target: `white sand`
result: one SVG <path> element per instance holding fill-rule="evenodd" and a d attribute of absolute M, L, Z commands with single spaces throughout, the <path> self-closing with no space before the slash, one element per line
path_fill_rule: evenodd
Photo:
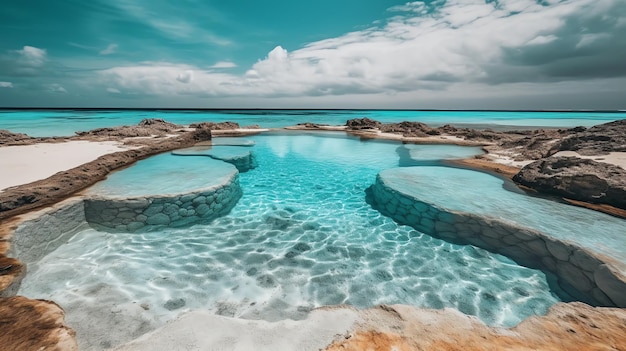
<path fill-rule="evenodd" d="M 626 169 L 626 152 L 612 152 L 607 155 L 585 156 L 573 151 L 562 151 L 552 155 L 555 157 L 569 157 L 573 156 L 585 159 L 591 159 L 595 161 L 600 162 L 612 164 L 620 167 Z"/>
<path fill-rule="evenodd" d="M 119 142 L 112 142 L 70 141 L 62 143 L 42 143 L 30 145 L 0 147 L 0 192 L 6 188 L 20 185 L 47 178 L 59 172 L 73 168 L 92 161 L 103 155 L 126 150 Z"/>
<path fill-rule="evenodd" d="M 245 320 L 219 316 L 203 311 L 195 311 L 184 314 L 168 324 L 129 343 L 114 349 L 118 351 L 158 351 L 181 350 L 227 350 L 231 351 L 266 350 L 276 351 L 287 350 L 316 351 L 324 348 L 353 328 L 358 319 L 358 313 L 351 309 L 314 310 L 307 319 L 299 321 L 287 320 L 272 323 L 260 320 Z"/>

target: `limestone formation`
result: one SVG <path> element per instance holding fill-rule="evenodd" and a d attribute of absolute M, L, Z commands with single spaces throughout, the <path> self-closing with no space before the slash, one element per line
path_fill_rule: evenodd
<path fill-rule="evenodd" d="M 512 180 L 541 192 L 592 203 L 606 204 L 626 210 L 626 170 L 620 167 L 587 159 L 583 159 L 575 157 L 552 157 L 536 161 L 524 167 Z"/>
<path fill-rule="evenodd" d="M 0 324 L 2 328 L 0 335 L 0 346 L 1 350 L 30 351 L 78 351 L 78 346 L 75 339 L 75 332 L 64 323 L 64 311 L 55 303 L 43 300 L 31 300 L 20 296 L 7 298 L 0 298 Z"/>
<path fill-rule="evenodd" d="M 626 307 L 626 277 L 616 270 L 609 267 L 603 256 L 597 257 L 585 248 L 576 246 L 575 243 L 562 241 L 542 232 L 499 219 L 467 212 L 447 209 L 438 205 L 421 201 L 414 191 L 406 188 L 407 184 L 402 182 L 402 187 L 390 183 L 386 180 L 391 178 L 387 174 L 400 178 L 408 177 L 405 173 L 394 174 L 392 169 L 379 174 L 374 185 L 370 188 L 373 202 L 378 210 L 402 224 L 410 225 L 419 231 L 445 240 L 474 245 L 509 257 L 524 265 L 549 271 L 557 275 L 563 288 L 578 299 L 600 305 Z M 405 172 L 408 168 L 399 168 Z"/>

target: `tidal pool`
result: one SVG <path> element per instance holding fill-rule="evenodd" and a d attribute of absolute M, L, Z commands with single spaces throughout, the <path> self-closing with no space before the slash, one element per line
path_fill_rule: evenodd
<path fill-rule="evenodd" d="M 67 243 L 37 262 L 30 262 L 28 274 L 22 283 L 19 294 L 34 298 L 52 299 L 64 307 L 68 324 L 76 330 L 81 348 L 97 350 L 120 344 L 159 326 L 186 310 L 201 309 L 228 316 L 270 320 L 303 318 L 310 309 L 325 305 L 347 304 L 363 308 L 379 304 L 405 304 L 428 308 L 451 307 L 478 317 L 489 325 L 512 327 L 528 316 L 545 313 L 550 306 L 569 297 L 557 288 L 553 278 L 540 271 L 520 266 L 509 259 L 470 245 L 457 245 L 431 237 L 383 216 L 366 202 L 366 191 L 381 170 L 397 167 L 408 149 L 413 160 L 420 159 L 420 149 L 425 160 L 479 154 L 480 148 L 429 145 L 411 146 L 379 141 L 363 141 L 338 134 L 263 134 L 252 138 L 257 167 L 239 175 L 243 196 L 229 214 L 209 223 L 183 228 L 156 227 L 152 230 L 137 233 L 99 231 L 91 228 L 80 231 Z M 205 162 L 221 162 L 205 157 L 178 156 L 177 162 L 139 163 L 129 173 L 129 181 L 151 178 L 148 165 L 172 176 L 152 178 L 161 189 L 178 188 L 184 180 L 175 173 L 181 169 L 179 161 L 199 165 Z M 125 182 L 115 174 L 94 189 L 124 188 Z M 197 183 L 203 172 L 195 172 L 192 180 Z M 213 172 L 204 175 L 210 183 Z M 459 170 L 447 168 L 451 174 Z"/>

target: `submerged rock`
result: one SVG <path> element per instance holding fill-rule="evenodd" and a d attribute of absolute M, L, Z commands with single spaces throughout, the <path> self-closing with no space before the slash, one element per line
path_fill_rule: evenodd
<path fill-rule="evenodd" d="M 626 210 L 626 170 L 618 166 L 575 157 L 552 157 L 536 161 L 526 166 L 513 178 L 515 182 L 541 192 L 592 203 L 606 204 Z"/>

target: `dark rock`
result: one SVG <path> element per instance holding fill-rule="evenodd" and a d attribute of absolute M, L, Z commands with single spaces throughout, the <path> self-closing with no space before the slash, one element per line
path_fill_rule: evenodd
<path fill-rule="evenodd" d="M 177 130 L 183 127 L 166 121 L 162 119 L 144 119 L 136 126 L 123 126 L 107 128 L 100 128 L 85 132 L 75 132 L 79 136 L 98 136 L 121 137 L 138 137 L 159 136 L 163 136 L 166 134 L 175 132 Z"/>
<path fill-rule="evenodd" d="M 379 128 L 382 132 L 393 133 L 399 133 L 406 137 L 425 137 L 429 135 L 437 135 L 442 134 L 437 130 L 429 127 L 425 124 L 420 122 L 405 122 L 398 123 L 384 124 Z"/>
<path fill-rule="evenodd" d="M 179 299 L 171 299 L 166 302 L 163 307 L 170 311 L 176 310 L 181 308 L 185 306 L 186 305 L 186 301 L 181 298 L 177 298 Z"/>
<path fill-rule="evenodd" d="M 575 151 L 582 155 L 602 155 L 611 152 L 626 152 L 626 119 L 620 120 L 595 126 L 588 129 L 580 127 L 567 130 L 574 134 L 564 138 L 552 148 L 551 152 L 555 153 L 559 151 Z"/>
<path fill-rule="evenodd" d="M 141 127 L 146 126 L 148 126 L 152 128 L 161 130 L 165 131 L 169 131 L 182 128 L 182 126 L 181 125 L 177 125 L 173 123 L 165 121 L 165 120 L 157 118 L 154 118 L 150 119 L 144 119 L 137 125 Z"/>
<path fill-rule="evenodd" d="M 0 129 L 0 145 L 19 145 L 28 144 L 32 142 L 32 141 L 36 139 L 25 134 L 19 133 L 15 133 L 5 130 Z"/>
<path fill-rule="evenodd" d="M 190 125 L 190 128 L 202 129 L 219 130 L 225 130 L 240 129 L 240 125 L 238 123 L 234 122 L 226 121 L 228 122 L 221 122 L 217 123 L 207 122 L 195 123 Z"/>
<path fill-rule="evenodd" d="M 526 166 L 513 178 L 515 182 L 538 191 L 577 200 L 593 203 L 607 204 L 622 209 L 626 209 L 626 171 L 620 167 L 613 165 L 575 157 L 552 157 L 536 161 Z"/>
<path fill-rule="evenodd" d="M 349 130 L 375 129 L 377 129 L 381 127 L 382 123 L 378 121 L 367 118 L 362 118 L 358 119 L 351 119 L 346 122 L 346 126 L 347 126 Z"/>
<path fill-rule="evenodd" d="M 205 141 L 212 140 L 212 136 L 211 129 L 202 127 L 200 128 L 196 128 L 196 129 L 193 134 L 193 139 L 197 141 Z"/>

